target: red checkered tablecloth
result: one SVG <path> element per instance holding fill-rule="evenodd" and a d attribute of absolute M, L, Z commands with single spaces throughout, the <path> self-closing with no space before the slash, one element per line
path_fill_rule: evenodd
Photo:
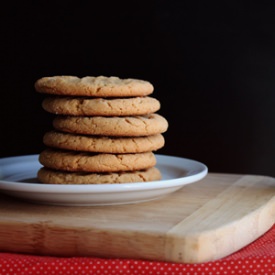
<path fill-rule="evenodd" d="M 122 274 L 134 275 L 138 274 L 163 275 L 180 275 L 197 274 L 235 275 L 239 274 L 243 275 L 248 274 L 258 275 L 263 274 L 268 275 L 275 274 L 275 225 L 261 237 L 246 247 L 225 258 L 215 261 L 198 264 L 183 264 L 164 262 L 127 259 L 109 259 L 86 257 L 56 257 L 16 254 L 17 253 L 0 253 L 0 275 L 50 275 L 93 274 L 107 275 Z"/>

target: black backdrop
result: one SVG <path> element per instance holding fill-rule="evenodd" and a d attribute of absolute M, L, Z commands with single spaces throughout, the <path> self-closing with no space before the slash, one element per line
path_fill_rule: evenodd
<path fill-rule="evenodd" d="M 51 126 L 52 117 L 42 110 L 41 103 L 43 96 L 35 92 L 33 86 L 36 79 L 45 76 L 67 74 L 80 76 L 99 75 L 139 78 L 151 81 L 155 88 L 153 96 L 159 99 L 162 105 L 160 112 L 169 122 L 169 130 L 165 133 L 166 145 L 158 153 L 195 159 L 205 163 L 211 172 L 245 173 L 275 176 L 275 53 L 275 1 L 182 1 L 130 1 L 123 3 L 116 1 L 68 1 L 49 1 L 11 2 L 1 9 L 1 58 L 0 62 L 1 96 L 1 157 L 39 153 L 43 149 L 42 136 Z"/>

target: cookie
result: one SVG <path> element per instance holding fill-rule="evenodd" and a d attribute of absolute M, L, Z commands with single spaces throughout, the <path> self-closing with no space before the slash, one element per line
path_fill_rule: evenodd
<path fill-rule="evenodd" d="M 150 168 L 146 170 L 137 171 L 129 172 L 107 173 L 88 173 L 70 172 L 66 172 L 58 171 L 50 169 L 43 167 L 38 171 L 37 176 L 40 182 L 44 183 L 53 184 L 113 184 L 126 183 L 143 182 L 156 181 L 161 179 L 161 174 L 159 170 L 155 167 Z"/>
<path fill-rule="evenodd" d="M 48 149 L 46 149 L 40 153 L 39 158 L 40 163 L 44 166 L 56 170 L 78 172 L 95 172 L 99 173 L 104 172 L 117 172 L 126 171 L 141 170 L 150 168 L 156 165 L 156 160 L 155 156 L 152 152 L 148 152 L 135 154 L 98 154 L 68 151 L 63 151 Z"/>
<path fill-rule="evenodd" d="M 39 160 L 43 167 L 38 172 L 38 178 L 42 183 L 63 184 L 95 184 L 155 181 L 161 179 L 161 173 L 156 167 L 156 158 L 153 152 L 164 146 L 164 138 L 162 134 L 168 129 L 168 121 L 156 112 L 160 109 L 160 101 L 148 95 L 153 94 L 154 88 L 150 82 L 137 79 L 100 76 L 92 77 L 62 76 L 43 77 L 35 82 L 35 91 L 49 95 L 42 101 L 42 107 L 48 112 L 56 115 L 53 120 L 53 130 L 44 134 L 43 142 L 48 148 L 40 153 Z"/>
<path fill-rule="evenodd" d="M 117 77 L 111 76 L 113 77 L 99 76 L 95 77 L 91 76 L 87 76 L 82 78 L 75 76 L 54 76 L 50 77 L 45 77 L 38 79 L 35 83 L 35 88 L 37 92 L 49 94 L 59 95 L 76 96 L 109 97 L 125 97 L 144 96 L 148 95 L 152 93 L 154 89 L 153 85 L 147 81 L 136 79 L 122 79 Z"/>
<path fill-rule="evenodd" d="M 55 129 L 60 131 L 72 133 L 91 135 L 118 136 L 146 136 L 153 135 L 165 132 L 168 127 L 168 123 L 166 119 L 160 115 L 154 113 L 149 115 L 142 116 L 110 117 L 95 116 L 95 117 L 62 116 L 58 116 L 53 119 L 53 125 Z"/>
<path fill-rule="evenodd" d="M 160 103 L 157 99 L 150 97 L 141 97 L 119 98 L 99 98 L 61 97 L 49 97 L 44 99 L 42 103 L 42 107 L 48 112 L 59 115 L 87 116 L 132 116 L 143 115 L 153 113 L 160 109 Z"/>
<path fill-rule="evenodd" d="M 89 152 L 108 153 L 138 153 L 151 151 L 155 151 L 163 147 L 165 142 L 164 137 L 160 134 L 153 135 L 149 136 L 135 137 L 118 137 L 96 136 L 81 135 L 51 131 L 44 134 L 43 141 L 46 146 L 51 147 L 68 150 Z"/>

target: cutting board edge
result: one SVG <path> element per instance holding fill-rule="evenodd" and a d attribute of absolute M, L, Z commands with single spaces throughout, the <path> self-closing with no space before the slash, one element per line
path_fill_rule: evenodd
<path fill-rule="evenodd" d="M 202 237 L 199 232 L 194 234 L 190 234 L 180 239 L 178 234 L 174 232 L 171 234 L 167 233 L 167 240 L 165 244 L 165 260 L 170 262 L 185 263 L 202 263 L 220 259 L 229 255 L 241 249 L 250 244 L 267 232 L 275 224 L 275 197 L 272 197 L 265 206 L 259 208 L 244 217 L 239 221 L 235 221 L 217 229 L 210 230 Z M 249 224 L 254 230 L 253 234 L 247 234 L 247 227 Z M 255 222 L 255 216 L 258 217 L 257 222 Z M 241 242 L 240 239 L 240 235 L 242 235 Z M 220 254 L 222 250 L 224 254 Z M 225 235 L 229 237 L 224 238 Z M 193 248 L 191 251 L 189 247 Z M 220 247 L 221 244 L 224 247 Z"/>

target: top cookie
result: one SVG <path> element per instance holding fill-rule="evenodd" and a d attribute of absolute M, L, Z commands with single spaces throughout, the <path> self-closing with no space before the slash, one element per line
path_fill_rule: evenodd
<path fill-rule="evenodd" d="M 95 77 L 91 76 L 88 76 L 81 78 L 74 76 L 54 76 L 50 77 L 45 77 L 38 79 L 35 83 L 35 88 L 37 92 L 56 95 L 77 96 L 105 97 L 122 97 L 145 96 L 151 94 L 154 90 L 153 86 L 150 82 L 142 80 L 136 79 L 123 79 L 116 77 L 111 77 L 99 76 Z"/>

